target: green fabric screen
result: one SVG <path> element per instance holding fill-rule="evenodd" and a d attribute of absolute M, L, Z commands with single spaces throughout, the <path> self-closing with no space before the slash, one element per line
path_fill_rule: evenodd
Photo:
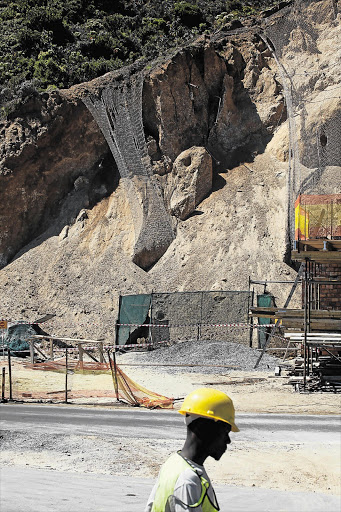
<path fill-rule="evenodd" d="M 257 296 L 257 307 L 271 307 L 275 305 L 275 301 L 273 295 L 269 293 L 265 293 Z M 258 344 L 259 348 L 263 348 L 268 336 L 268 328 L 264 327 L 258 329 Z M 271 323 L 271 318 L 258 317 L 258 324 L 266 326 Z"/>
<path fill-rule="evenodd" d="M 149 311 L 151 302 L 151 294 L 141 294 L 137 295 L 120 296 L 119 320 L 119 324 L 143 324 L 145 321 Z M 124 326 L 120 325 L 118 331 L 118 336 L 117 345 L 122 345 L 126 344 L 130 333 L 134 331 L 137 327 L 135 326 Z"/>

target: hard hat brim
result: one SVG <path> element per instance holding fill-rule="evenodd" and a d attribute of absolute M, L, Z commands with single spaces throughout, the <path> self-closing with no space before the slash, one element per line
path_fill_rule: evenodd
<path fill-rule="evenodd" d="M 218 417 L 214 417 L 207 415 L 201 414 L 197 414 L 195 415 L 204 418 L 209 419 L 213 421 L 221 421 L 230 425 L 231 427 L 231 431 L 234 432 L 240 432 L 240 430 L 236 425 L 236 424 L 231 421 L 226 421 L 228 420 Z M 190 412 L 180 409 L 178 412 L 183 415 L 185 416 L 187 414 L 191 414 Z"/>

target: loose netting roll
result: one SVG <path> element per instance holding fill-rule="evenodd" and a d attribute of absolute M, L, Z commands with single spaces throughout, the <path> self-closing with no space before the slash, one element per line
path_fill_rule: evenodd
<path fill-rule="evenodd" d="M 25 398 L 54 401 L 72 401 L 83 399 L 90 403 L 94 403 L 93 399 L 101 398 L 122 400 L 130 405 L 151 408 L 172 408 L 174 399 L 149 390 L 135 382 L 120 369 L 110 357 L 109 362 L 85 361 L 79 361 L 78 359 L 61 357 L 56 360 L 33 363 L 25 363 L 24 367 L 28 370 L 35 370 L 36 378 L 30 378 L 23 376 L 25 372 L 18 379 L 14 371 L 15 391 L 15 398 L 20 399 Z"/>

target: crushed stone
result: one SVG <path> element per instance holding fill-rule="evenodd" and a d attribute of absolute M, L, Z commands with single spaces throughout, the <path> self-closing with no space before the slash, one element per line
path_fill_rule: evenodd
<path fill-rule="evenodd" d="M 192 373 L 200 372 L 211 373 L 220 373 L 219 367 L 229 366 L 226 370 L 258 371 L 271 370 L 283 362 L 278 358 L 265 353 L 256 370 L 254 367 L 260 354 L 258 350 L 249 347 L 238 343 L 226 341 L 210 341 L 204 340 L 186 341 L 177 343 L 170 346 L 165 346 L 146 352 L 133 351 L 117 355 L 117 363 L 134 363 L 166 365 L 154 367 L 158 372 L 173 373 L 183 372 L 183 366 L 165 366 L 168 365 L 199 365 L 197 366 L 188 366 L 185 372 Z"/>

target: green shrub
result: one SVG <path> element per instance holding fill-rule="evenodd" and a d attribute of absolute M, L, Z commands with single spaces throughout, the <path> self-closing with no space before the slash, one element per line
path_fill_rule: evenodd
<path fill-rule="evenodd" d="M 108 71 L 117 69 L 142 57 L 153 59 L 165 54 L 169 49 L 182 44 L 195 34 L 209 31 L 225 24 L 228 20 L 227 16 L 238 17 L 253 14 L 262 7 L 277 4 L 277 0 L 187 0 L 147 0 L 140 1 L 124 0 L 9 0 L 1 2 L 0 11 L 0 89 L 7 88 L 14 94 L 8 101 L 15 100 L 15 91 L 23 81 L 39 79 L 41 88 L 50 86 L 67 87 L 90 79 Z M 7 95 L 2 94 L 0 99 L 3 104 Z"/>
<path fill-rule="evenodd" d="M 227 12 L 236 11 L 241 11 L 243 7 L 243 2 L 242 2 L 238 0 L 227 0 L 226 3 L 226 10 Z"/>
<path fill-rule="evenodd" d="M 205 21 L 203 16 L 198 5 L 192 4 L 185 1 L 181 1 L 174 4 L 174 12 L 176 16 L 180 18 L 181 22 L 188 27 L 194 27 L 198 26 Z"/>
<path fill-rule="evenodd" d="M 20 47 L 27 55 L 34 54 L 39 51 L 41 40 L 41 34 L 38 30 L 34 30 L 28 27 L 24 26 L 22 30 L 18 35 L 18 43 Z"/>
<path fill-rule="evenodd" d="M 52 50 L 45 52 L 40 52 L 36 61 L 34 64 L 34 71 L 33 76 L 40 81 L 44 88 L 48 87 L 48 85 L 53 84 L 58 85 L 58 87 L 64 87 L 64 81 L 66 77 L 66 66 L 61 63 L 57 60 L 56 56 Z"/>

